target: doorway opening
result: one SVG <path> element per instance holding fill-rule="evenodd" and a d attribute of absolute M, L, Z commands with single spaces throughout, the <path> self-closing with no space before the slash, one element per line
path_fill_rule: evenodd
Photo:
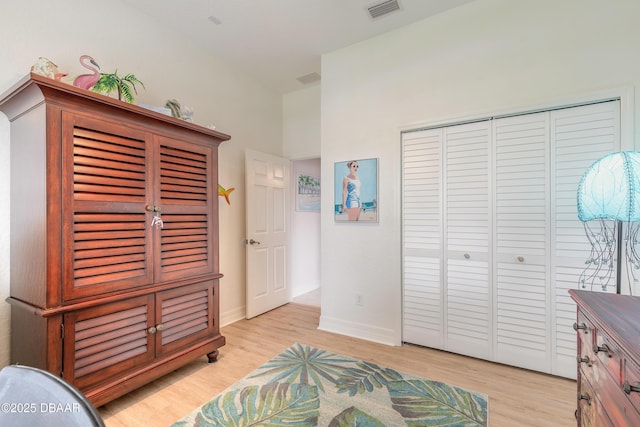
<path fill-rule="evenodd" d="M 292 199 L 290 253 L 291 268 L 292 302 L 308 305 L 320 306 L 320 183 L 320 177 L 321 165 L 320 158 L 297 160 L 292 161 Z"/>

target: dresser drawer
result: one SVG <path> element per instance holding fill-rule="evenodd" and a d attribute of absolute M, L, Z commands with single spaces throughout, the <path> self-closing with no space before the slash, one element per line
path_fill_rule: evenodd
<path fill-rule="evenodd" d="M 593 351 L 593 346 L 595 334 L 595 328 L 590 320 L 582 312 L 578 312 L 577 317 L 577 321 L 573 326 L 577 333 L 577 359 L 579 375 L 585 378 L 592 384 L 596 382 L 596 378 L 594 378 L 593 362 L 596 357 Z"/>
<path fill-rule="evenodd" d="M 619 427 L 627 426 L 632 427 L 640 426 L 640 415 L 620 386 L 612 381 L 607 381 L 593 386 L 597 388 L 596 399 L 600 405 L 606 409 L 604 410 L 614 426 Z"/>
<path fill-rule="evenodd" d="M 578 337 L 578 354 L 577 358 L 580 374 L 588 381 L 592 384 L 598 384 L 604 381 L 608 381 L 613 378 L 609 364 L 613 362 L 609 356 L 614 354 L 611 347 L 607 346 L 606 349 L 610 350 L 607 354 L 604 350 L 603 341 L 603 336 L 600 336 L 597 328 L 591 320 L 582 312 L 578 312 L 577 318 L 578 320 L 574 327 L 576 329 Z M 619 373 L 615 382 L 619 381 Z M 594 349 L 598 350 L 597 354 Z"/>
<path fill-rule="evenodd" d="M 578 363 L 578 427 L 593 426 L 640 427 L 640 297 L 571 289 L 569 293 L 577 305 L 577 315 L 575 327 L 577 331 Z"/>
<path fill-rule="evenodd" d="M 594 355 L 594 368 L 599 369 L 605 369 L 617 385 L 622 385 L 622 365 L 624 358 L 623 353 L 619 346 L 601 331 L 596 329 L 594 338 L 595 342 L 592 348 Z"/>
<path fill-rule="evenodd" d="M 586 347 L 590 350 L 592 349 L 594 343 L 595 327 L 589 318 L 585 316 L 584 312 L 579 311 L 577 314 L 577 322 L 573 326 L 577 333 L 578 337 L 578 349 L 580 352 L 580 349 Z"/>
<path fill-rule="evenodd" d="M 578 383 L 578 407 L 579 425 L 582 427 L 616 427 L 610 421 L 602 405 L 598 400 L 589 382 L 584 379 Z"/>
<path fill-rule="evenodd" d="M 633 408 L 638 412 L 640 412 L 640 367 L 629 360 L 626 359 L 623 374 L 623 379 L 622 388 Z"/>

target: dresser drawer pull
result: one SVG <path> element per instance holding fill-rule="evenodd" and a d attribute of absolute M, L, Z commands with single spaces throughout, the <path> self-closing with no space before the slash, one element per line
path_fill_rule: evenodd
<path fill-rule="evenodd" d="M 640 393 L 640 383 L 636 382 L 635 385 L 630 385 L 630 383 L 629 382 L 625 380 L 623 384 L 623 389 L 626 394 L 630 394 L 632 392 Z"/>
<path fill-rule="evenodd" d="M 587 324 L 581 323 L 582 324 L 574 323 L 573 324 L 573 329 L 576 331 L 580 330 L 584 330 L 585 335 L 586 334 L 588 333 L 588 329 L 586 325 Z"/>
<path fill-rule="evenodd" d="M 594 353 L 602 352 L 606 353 L 608 357 L 612 357 L 612 355 L 610 349 L 607 344 L 603 344 L 602 346 L 597 346 L 599 345 L 595 344 L 594 343 L 593 348 Z"/>
<path fill-rule="evenodd" d="M 591 404 L 591 399 L 589 395 L 588 394 L 584 394 L 578 393 L 578 401 L 583 400 L 585 400 L 590 407 Z"/>
<path fill-rule="evenodd" d="M 592 365 L 592 364 L 588 356 L 583 357 L 579 356 L 576 357 L 578 364 L 582 363 L 586 363 L 590 368 Z"/>

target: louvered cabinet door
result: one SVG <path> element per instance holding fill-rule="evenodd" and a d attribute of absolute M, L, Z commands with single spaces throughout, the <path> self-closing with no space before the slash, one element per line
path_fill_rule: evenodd
<path fill-rule="evenodd" d="M 154 335 L 147 330 L 154 325 L 154 301 L 153 294 L 64 314 L 64 349 L 63 378 L 83 390 L 147 363 L 155 358 L 155 346 Z"/>
<path fill-rule="evenodd" d="M 160 209 L 163 226 L 159 231 L 161 238 L 155 249 L 156 267 L 155 266 L 156 281 L 164 281 L 212 273 L 217 273 L 217 254 L 213 250 L 217 235 L 217 192 L 217 168 L 217 152 L 211 148 L 164 137 L 156 137 L 154 173 L 158 183 L 155 189 L 152 204 Z"/>
<path fill-rule="evenodd" d="M 490 229 L 489 142 L 491 123 L 484 121 L 445 128 L 444 138 L 446 150 L 445 159 L 445 196 L 445 257 L 446 261 L 445 296 L 445 349 L 474 357 L 489 358 L 492 336 L 492 291 L 490 285 L 490 249 L 492 241 Z"/>
<path fill-rule="evenodd" d="M 495 361 L 540 371 L 549 372 L 551 368 L 549 325 L 550 297 L 548 282 L 549 189 L 548 168 L 549 112 L 495 119 L 493 126 L 493 137 L 495 149 L 495 274 Z"/>
<path fill-rule="evenodd" d="M 150 229 L 147 224 L 150 217 L 145 208 L 148 204 L 149 180 L 147 158 L 150 137 L 143 131 L 109 122 L 96 120 L 76 114 L 64 112 L 62 126 L 62 144 L 63 249 L 64 253 L 63 286 L 63 299 L 67 301 L 79 298 L 126 290 L 152 282 Z"/>
<path fill-rule="evenodd" d="M 214 281 L 210 280 L 201 283 L 185 286 L 156 294 L 156 313 L 157 329 L 156 336 L 158 352 L 158 356 L 184 348 L 214 334 L 218 327 L 217 314 L 217 304 L 214 304 Z"/>

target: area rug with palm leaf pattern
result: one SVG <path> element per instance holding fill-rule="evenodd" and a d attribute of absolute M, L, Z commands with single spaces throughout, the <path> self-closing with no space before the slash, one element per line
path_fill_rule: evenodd
<path fill-rule="evenodd" d="M 457 387 L 415 376 L 371 363 L 301 344 L 295 344 L 176 423 L 172 427 L 199 426 L 383 426 L 486 426 L 488 422 L 487 396 Z"/>

